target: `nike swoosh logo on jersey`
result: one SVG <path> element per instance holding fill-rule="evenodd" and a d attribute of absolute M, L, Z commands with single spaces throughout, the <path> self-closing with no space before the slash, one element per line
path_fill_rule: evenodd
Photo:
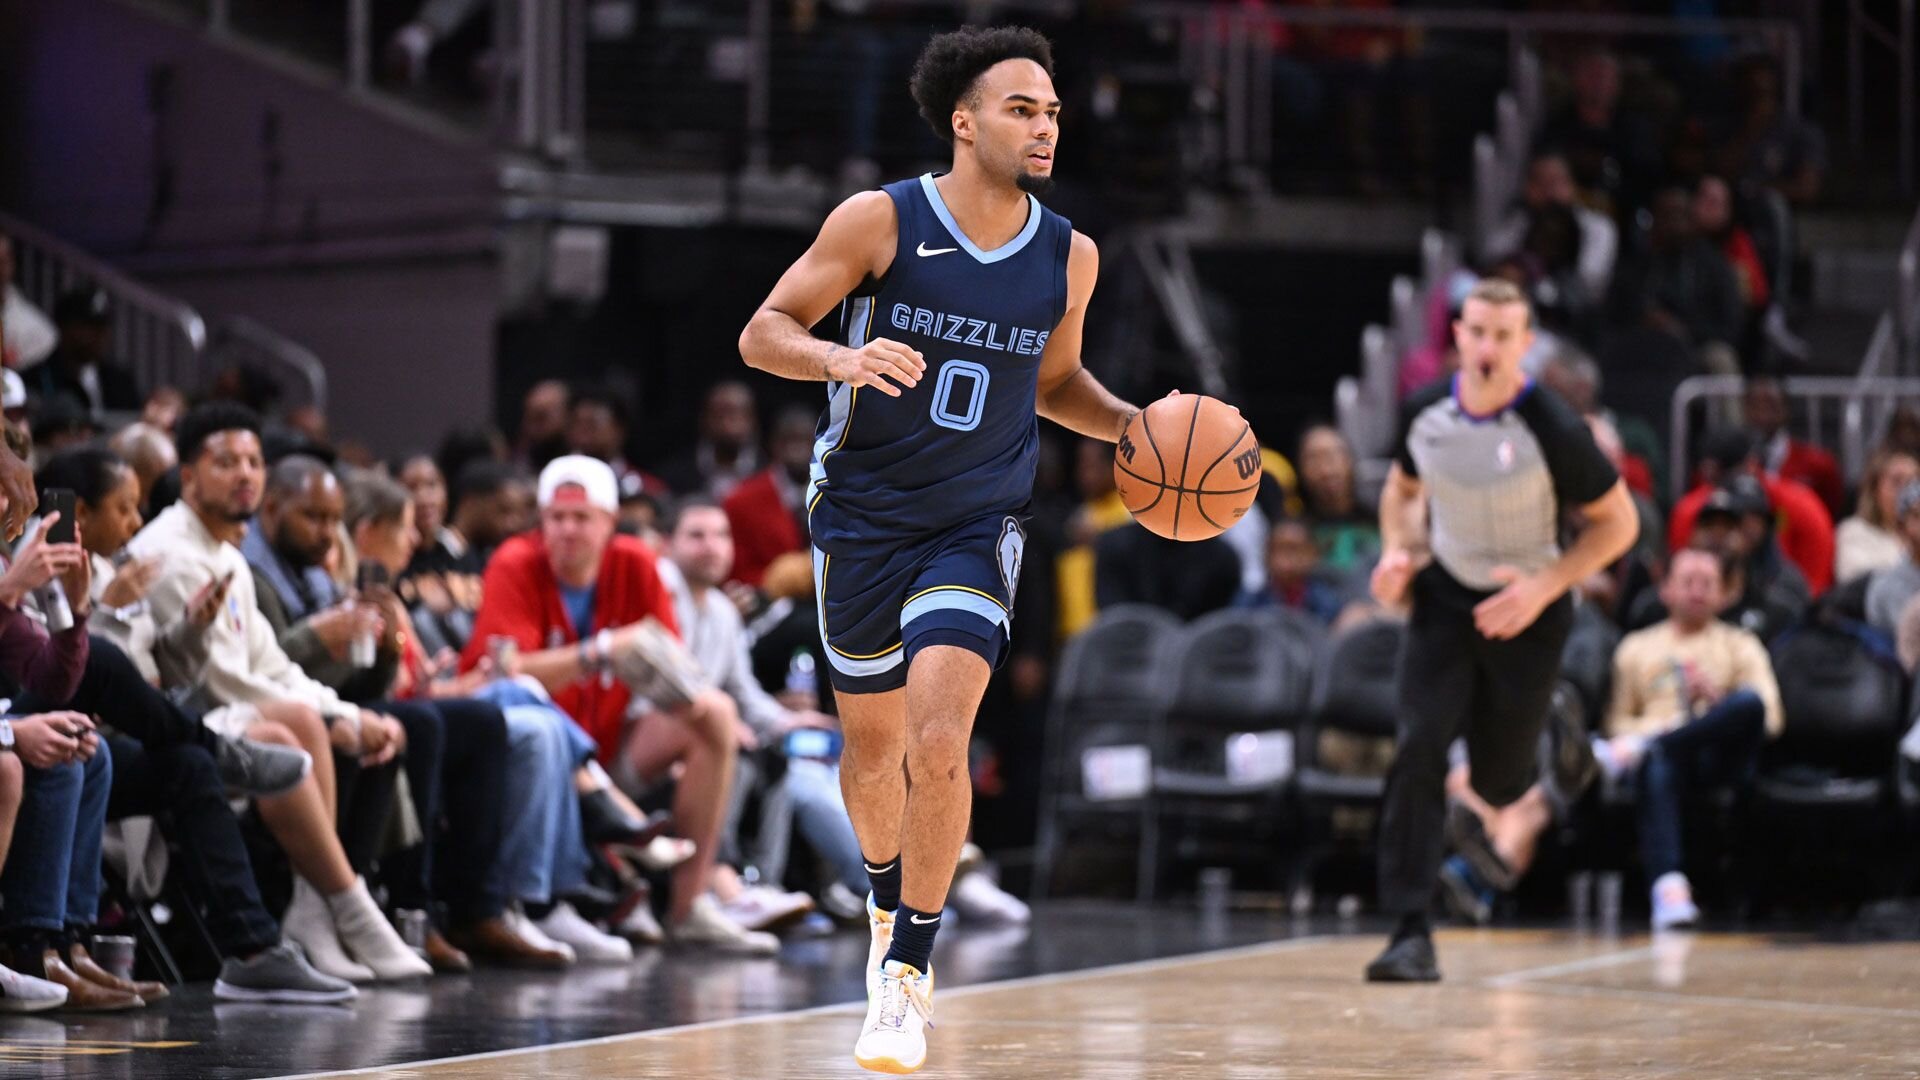
<path fill-rule="evenodd" d="M 920 914 L 915 914 L 910 917 L 910 922 L 917 925 L 929 925 L 938 922 L 940 918 L 938 915 L 930 918 L 923 918 Z"/>
<path fill-rule="evenodd" d="M 958 250 L 958 247 L 953 247 L 937 249 L 929 249 L 923 240 L 916 248 L 917 255 L 924 257 L 954 252 Z"/>

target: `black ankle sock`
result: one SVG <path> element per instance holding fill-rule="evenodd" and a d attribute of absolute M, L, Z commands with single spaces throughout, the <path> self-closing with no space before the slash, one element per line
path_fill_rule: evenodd
<path fill-rule="evenodd" d="M 879 864 L 862 860 L 869 878 L 875 905 L 880 911 L 895 912 L 900 906 L 901 872 L 900 857 L 896 855 L 891 859 Z"/>
<path fill-rule="evenodd" d="M 1424 912 L 1416 912 L 1403 915 L 1391 939 L 1396 943 L 1409 937 L 1431 937 L 1431 926 L 1428 915 Z"/>
<path fill-rule="evenodd" d="M 545 919 L 557 906 L 556 900 L 543 903 L 523 903 L 523 909 L 528 918 L 536 922 Z"/>
<path fill-rule="evenodd" d="M 897 961 L 911 966 L 923 973 L 929 970 L 930 956 L 941 919 L 940 912 L 926 913 L 902 905 L 897 909 L 890 947 L 884 961 Z"/>

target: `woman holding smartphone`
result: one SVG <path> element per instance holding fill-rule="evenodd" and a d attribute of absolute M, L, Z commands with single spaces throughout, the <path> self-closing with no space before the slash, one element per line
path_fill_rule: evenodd
<path fill-rule="evenodd" d="M 243 844 L 229 861 L 245 869 L 245 881 L 224 881 L 211 895 L 232 901 L 213 925 L 224 953 L 265 963 L 268 971 L 223 970 L 218 996 L 250 1000 L 318 1000 L 274 996 L 291 990 L 346 1000 L 352 989 L 337 980 L 366 981 L 377 975 L 368 958 L 413 957 L 371 901 L 357 902 L 365 893 L 336 830 L 334 761 L 323 731 L 315 744 L 306 746 L 286 713 L 299 711 L 293 704 L 269 703 L 262 706 L 229 706 L 208 715 L 214 730 L 241 730 L 244 740 L 304 751 L 311 763 L 296 784 L 276 794 L 255 795 L 261 820 L 287 855 L 295 873 L 327 902 L 313 907 L 327 917 L 287 917 L 284 936 L 305 948 L 318 972 L 292 950 L 276 951 L 281 929 L 261 910 Z M 137 477 L 124 461 L 105 449 L 81 448 L 58 454 L 40 472 L 45 486 L 73 490 L 78 541 L 92 563 L 90 631 L 119 646 L 149 685 L 162 688 L 195 687 L 208 657 L 204 633 L 224 607 L 230 579 L 208 583 L 179 620 L 159 626 L 145 599 L 162 565 L 158 558 L 125 558 L 125 546 L 142 525 Z M 154 789 L 163 793 L 179 762 L 164 752 L 139 754 L 139 760 L 152 765 Z M 210 809 L 205 820 L 186 824 L 200 833 L 225 833 L 233 815 L 221 818 Z M 382 790 L 367 789 L 353 804 L 393 798 L 390 784 Z M 115 746 L 124 773 L 130 773 L 132 747 Z M 231 846 L 196 835 L 200 848 Z M 133 793 L 116 791 L 116 810 Z M 177 826 L 185 821 L 176 804 L 173 815 Z"/>

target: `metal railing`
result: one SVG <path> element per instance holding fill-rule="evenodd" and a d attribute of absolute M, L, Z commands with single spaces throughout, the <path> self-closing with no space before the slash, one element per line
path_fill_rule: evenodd
<path fill-rule="evenodd" d="M 207 327 L 201 316 L 188 305 L 152 290 L 84 251 L 9 215 L 0 214 L 0 231 L 11 238 L 16 265 L 16 284 L 26 297 L 44 310 L 50 311 L 61 293 L 91 284 L 105 291 L 112 300 L 110 311 L 115 346 L 122 360 L 130 364 L 142 386 L 191 385 L 184 377 L 199 374 L 199 358 L 207 343 Z"/>
<path fill-rule="evenodd" d="M 81 287 L 96 287 L 108 293 L 115 354 L 130 367 L 142 388 L 173 386 L 192 393 L 224 364 L 246 365 L 266 372 L 299 403 L 325 408 L 328 388 L 324 368 L 312 352 L 250 319 L 238 316 L 219 320 L 210 336 L 207 323 L 195 309 L 132 278 L 85 251 L 12 216 L 0 213 L 0 232 L 11 239 L 16 267 L 15 283 L 32 303 L 50 312 L 62 292 Z"/>
<path fill-rule="evenodd" d="M 1898 257 L 1896 293 L 1892 312 L 1894 327 L 1898 334 L 1902 373 L 1920 374 L 1920 212 L 1917 212 Z"/>
<path fill-rule="evenodd" d="M 285 408 L 307 404 L 325 413 L 328 397 L 328 381 L 324 365 L 311 350 L 278 334 L 257 321 L 245 316 L 231 316 L 216 320 L 211 342 L 203 355 L 203 370 L 216 371 L 231 367 L 250 368 L 269 376 L 282 391 L 281 405 Z"/>
<path fill-rule="evenodd" d="M 1796 413 L 1795 431 L 1812 443 L 1834 448 L 1848 484 L 1856 482 L 1871 450 L 1883 436 L 1894 412 L 1903 404 L 1920 404 L 1920 377 L 1865 374 L 1854 376 L 1803 376 L 1780 379 L 1780 387 Z M 1692 426 L 1696 415 L 1711 417 L 1736 412 L 1748 380 L 1739 375 L 1706 375 L 1684 379 L 1675 390 L 1670 407 L 1669 479 L 1670 497 L 1676 501 L 1688 491 L 1690 451 L 1700 433 Z M 1871 348 L 1863 372 L 1880 362 Z"/>

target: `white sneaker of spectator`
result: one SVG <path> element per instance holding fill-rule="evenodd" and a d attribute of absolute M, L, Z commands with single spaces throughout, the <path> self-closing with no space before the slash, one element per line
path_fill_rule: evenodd
<path fill-rule="evenodd" d="M 306 879 L 295 875 L 292 899 L 282 918 L 283 937 L 288 941 L 299 946 L 312 966 L 324 974 L 353 983 L 370 983 L 377 977 L 372 969 L 348 956 L 340 939 L 333 914 L 325 898 Z"/>
<path fill-rule="evenodd" d="M 697 849 L 694 842 L 684 838 L 665 836 L 658 836 L 643 846 L 637 848 L 625 845 L 614 845 L 616 853 L 630 860 L 646 873 L 663 874 L 675 868 L 692 857 Z"/>
<path fill-rule="evenodd" d="M 703 893 L 694 902 L 688 915 L 672 927 L 671 938 L 677 945 L 705 947 L 732 954 L 755 956 L 773 956 L 779 952 L 779 939 L 772 934 L 748 930 L 725 914 L 716 898 L 710 893 Z"/>
<path fill-rule="evenodd" d="M 551 912 L 535 924 L 540 931 L 556 942 L 570 946 L 580 961 L 590 963 L 626 963 L 634 958 L 632 947 L 625 939 L 604 932 L 583 917 L 565 900 L 555 905 Z"/>
<path fill-rule="evenodd" d="M 1625 736 L 1612 741 L 1598 735 L 1592 735 L 1591 744 L 1596 762 L 1607 785 L 1616 786 L 1623 783 L 1638 764 L 1646 740 L 1632 736 Z"/>
<path fill-rule="evenodd" d="M 325 899 L 339 933 L 339 939 L 350 955 L 372 970 L 378 980 L 387 982 L 431 977 L 433 969 L 424 959 L 407 946 L 371 896 L 363 878 L 356 878 L 355 885 L 337 895 Z"/>
<path fill-rule="evenodd" d="M 780 927 L 813 911 L 815 907 L 812 897 L 800 892 L 787 892 L 765 885 L 751 885 L 743 888 L 739 895 L 721 905 L 721 910 L 730 918 L 749 931 L 770 931 Z"/>
<path fill-rule="evenodd" d="M 38 1012 L 56 1008 L 66 1003 L 69 993 L 65 987 L 40 978 L 24 975 L 0 965 L 0 1012 L 13 1013 L 25 1013 Z"/>
<path fill-rule="evenodd" d="M 965 922 L 989 925 L 1020 926 L 1027 925 L 1031 920 L 1031 911 L 1027 904 L 999 887 L 983 868 L 963 875 L 954 885 L 948 903 L 957 911 Z"/>
<path fill-rule="evenodd" d="M 565 956 L 569 964 L 576 962 L 579 957 L 571 945 L 556 940 L 549 936 L 516 905 L 511 905 L 502 917 L 513 932 L 537 948 L 559 952 Z"/>
<path fill-rule="evenodd" d="M 1652 907 L 1652 928 L 1657 931 L 1693 928 L 1698 923 L 1700 914 L 1692 899 L 1690 883 L 1683 873 L 1669 872 L 1660 876 L 1655 882 L 1651 891 Z"/>
<path fill-rule="evenodd" d="M 840 881 L 833 881 L 819 896 L 819 907 L 827 914 L 840 922 L 851 922 L 862 919 L 866 914 L 866 904 L 862 896 Z"/>
<path fill-rule="evenodd" d="M 616 927 L 617 933 L 631 942 L 650 945 L 659 945 L 665 942 L 666 934 L 654 913 L 650 901 L 642 899 Z"/>

